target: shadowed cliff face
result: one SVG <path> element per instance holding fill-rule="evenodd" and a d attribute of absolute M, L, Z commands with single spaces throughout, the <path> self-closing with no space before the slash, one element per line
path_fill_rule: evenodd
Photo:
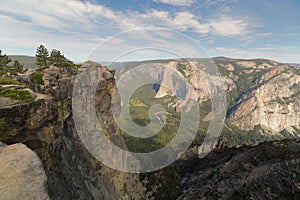
<path fill-rule="evenodd" d="M 45 99 L 41 99 L 25 104 L 18 104 L 13 106 L 1 107 L 0 110 L 0 115 L 3 120 L 5 120 L 5 129 L 1 131 L 0 137 L 0 141 L 7 144 L 11 144 L 19 142 L 25 144 L 35 151 L 41 156 L 45 155 L 47 147 L 47 145 L 51 144 L 55 139 L 54 131 L 55 127 L 55 123 L 53 123 L 57 117 L 57 113 L 51 100 Z"/>
<path fill-rule="evenodd" d="M 3 143 L 12 144 L 18 142 L 24 143 L 32 149 L 43 159 L 47 153 L 47 148 L 49 144 L 53 143 L 58 136 L 57 133 L 63 126 L 65 119 L 70 115 L 71 111 L 69 107 L 72 91 L 72 81 L 77 72 L 77 69 L 72 67 L 66 68 L 59 68 L 54 66 L 43 71 L 44 85 L 30 86 L 32 90 L 30 91 L 35 94 L 35 99 L 33 101 L 26 103 L 19 103 L 12 105 L 2 105 L 0 108 L 0 117 L 4 122 L 4 126 L 1 130 L 0 139 Z M 25 85 L 29 81 L 30 77 L 29 72 L 28 76 L 25 75 L 15 78 Z"/>
<path fill-rule="evenodd" d="M 182 193 L 178 199 L 271 199 L 300 199 L 300 141 L 290 141 L 271 142 L 265 142 L 253 147 L 243 147 L 236 149 L 225 149 L 219 152 L 211 152 L 208 156 L 203 159 L 192 158 L 182 163 L 181 168 L 182 168 L 180 184 L 182 188 Z"/>

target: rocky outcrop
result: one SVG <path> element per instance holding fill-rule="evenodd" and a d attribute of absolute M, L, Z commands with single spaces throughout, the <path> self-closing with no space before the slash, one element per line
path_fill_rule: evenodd
<path fill-rule="evenodd" d="M 0 199 L 11 200 L 36 199 L 43 200 L 47 200 L 49 199 L 48 195 L 46 191 L 46 184 L 47 178 L 45 173 L 43 167 L 42 163 L 36 154 L 31 150 L 23 144 L 19 143 L 7 146 L 0 143 Z"/>
<path fill-rule="evenodd" d="M 193 158 L 187 161 L 182 167 L 182 174 L 181 181 L 182 193 L 177 199 L 271 199 L 298 199 L 300 196 L 300 141 L 281 141 L 279 142 L 265 142 L 254 147 L 243 147 L 236 149 L 226 149 L 220 152 L 212 152 L 206 157 L 202 159 Z"/>
<path fill-rule="evenodd" d="M 39 99 L 29 103 L 21 104 L 17 103 L 17 104 L 5 106 L 0 108 L 0 117 L 4 122 L 4 126 L 1 132 L 0 137 L 0 141 L 7 144 L 20 143 L 24 143 L 41 156 L 43 156 L 47 150 L 47 145 L 53 142 L 55 138 L 54 133 L 54 128 L 55 124 L 53 123 L 57 117 L 55 112 L 54 105 L 51 100 L 45 99 Z"/>
<path fill-rule="evenodd" d="M 71 111 L 68 106 L 72 93 L 72 80 L 77 73 L 77 69 L 72 67 L 60 68 L 53 66 L 43 71 L 44 86 L 39 86 L 38 91 L 34 91 L 36 97 L 33 101 L 26 103 L 16 103 L 12 105 L 8 104 L 0 106 L 0 118 L 4 121 L 4 126 L 1 130 L 0 141 L 9 144 L 20 142 L 25 144 L 33 150 L 43 159 L 47 154 L 47 149 L 50 144 L 54 142 L 57 137 L 57 133 L 61 128 L 65 120 L 70 114 Z M 28 76 L 33 73 L 20 75 L 17 79 L 25 84 L 28 80 Z M 33 85 L 33 89 L 38 87 Z M 44 93 L 38 93 L 42 91 Z"/>
<path fill-rule="evenodd" d="M 76 67 L 60 67 L 53 66 L 42 71 L 44 84 L 35 91 L 37 98 L 28 103 L 18 103 L 13 105 L 1 106 L 0 111 L 1 126 L 0 129 L 0 141 L 10 144 L 21 142 L 25 144 L 37 153 L 43 161 L 43 163 L 48 178 L 47 189 L 50 199 L 139 199 L 143 197 L 142 189 L 137 176 L 121 172 L 108 168 L 95 159 L 86 149 L 81 142 L 77 133 L 73 119 L 72 112 L 72 101 L 73 83 L 78 70 Z M 114 72 L 93 62 L 86 62 L 80 70 L 90 67 L 94 67 L 99 68 L 100 73 L 98 77 L 103 87 L 99 88 L 98 92 L 96 96 L 98 101 L 96 106 L 99 108 L 98 117 L 106 119 L 108 123 L 106 128 L 110 127 L 109 132 L 114 138 L 120 138 L 119 131 L 115 123 L 111 113 L 111 105 L 118 102 L 111 102 L 111 98 L 106 98 L 111 96 L 115 86 L 114 79 Z M 22 80 L 28 80 L 25 74 Z M 38 88 L 34 86 L 31 88 Z"/>

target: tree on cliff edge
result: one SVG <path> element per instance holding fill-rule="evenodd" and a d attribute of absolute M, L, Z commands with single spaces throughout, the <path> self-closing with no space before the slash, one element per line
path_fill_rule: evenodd
<path fill-rule="evenodd" d="M 36 54 L 36 63 L 39 67 L 43 68 L 41 67 L 48 67 L 49 52 L 48 51 L 44 45 L 40 45 L 37 49 Z"/>
<path fill-rule="evenodd" d="M 8 67 L 7 66 L 11 61 L 11 60 L 6 54 L 2 55 L 2 50 L 0 50 L 0 71 L 4 70 Z"/>
<path fill-rule="evenodd" d="M 64 67 L 68 66 L 73 65 L 73 62 L 66 58 L 59 50 L 53 49 L 50 54 L 49 61 L 50 65 L 52 64 L 57 66 Z"/>

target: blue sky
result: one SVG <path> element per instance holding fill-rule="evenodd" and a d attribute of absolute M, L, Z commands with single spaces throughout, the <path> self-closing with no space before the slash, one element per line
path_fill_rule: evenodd
<path fill-rule="evenodd" d="M 300 63 L 300 0 L 294 0 L 166 0 L 94 0 L 90 1 L 46 0 L 0 0 L 0 25 L 1 29 L 0 48 L 5 54 L 34 55 L 37 46 L 42 43 L 50 50 L 54 48 L 60 50 L 69 58 L 75 61 L 82 61 L 88 59 L 93 59 L 98 61 L 119 60 L 138 60 L 175 57 L 178 55 L 186 57 L 224 56 L 238 58 L 267 58 L 283 62 L 291 62 Z"/>

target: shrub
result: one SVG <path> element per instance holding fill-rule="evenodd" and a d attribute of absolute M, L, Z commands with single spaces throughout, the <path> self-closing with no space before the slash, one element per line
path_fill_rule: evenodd
<path fill-rule="evenodd" d="M 44 67 L 40 67 L 35 70 L 37 71 L 42 71 L 49 68 L 48 66 Z"/>
<path fill-rule="evenodd" d="M 40 85 L 44 85 L 44 83 L 43 78 L 42 80 L 43 74 L 41 73 L 35 73 L 37 74 L 33 74 L 31 77 L 31 80 L 32 82 Z"/>
<path fill-rule="evenodd" d="M 0 118 L 0 130 L 2 131 L 6 130 L 6 126 L 7 126 L 6 122 L 4 118 Z"/>
<path fill-rule="evenodd" d="M 25 90 L 6 89 L 2 90 L 0 90 L 0 96 L 4 97 L 8 97 L 15 100 L 18 100 L 24 103 L 26 102 L 30 102 L 30 101 L 34 100 L 34 98 L 29 91 Z"/>

